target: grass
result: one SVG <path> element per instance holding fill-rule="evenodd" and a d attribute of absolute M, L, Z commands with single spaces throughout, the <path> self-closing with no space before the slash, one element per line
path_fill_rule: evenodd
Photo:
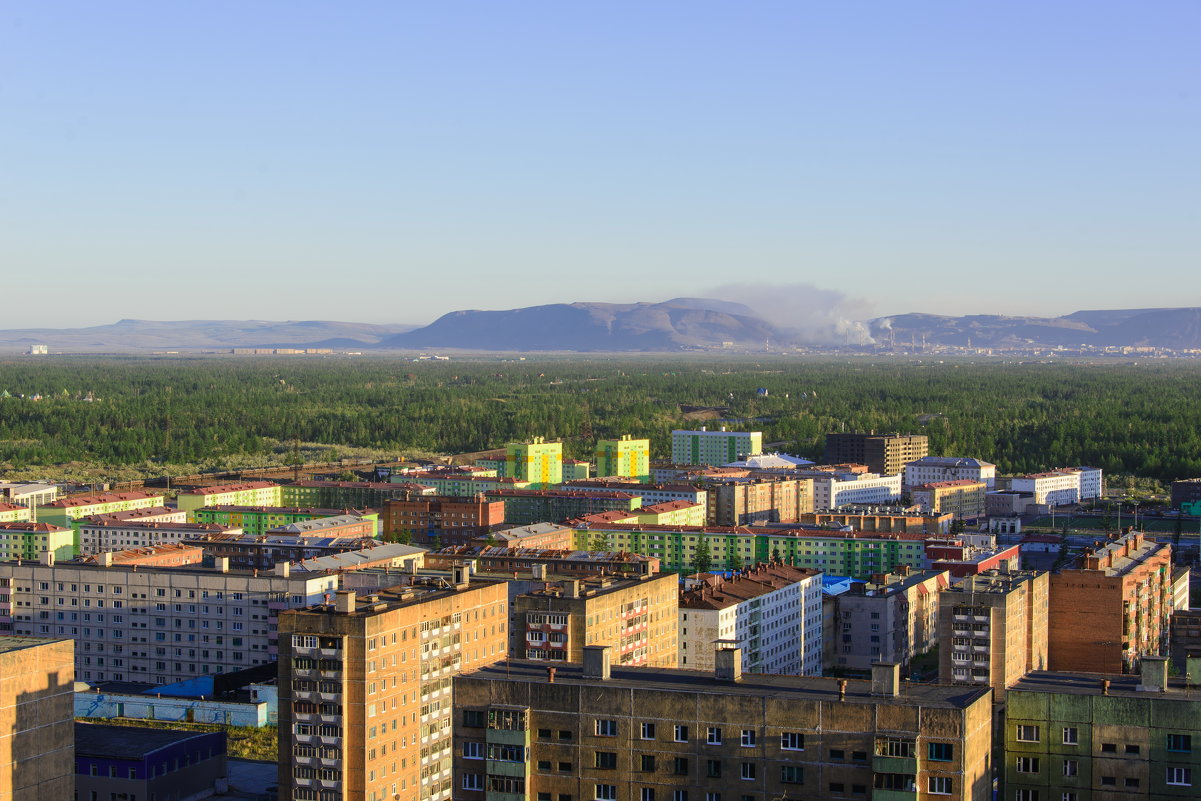
<path fill-rule="evenodd" d="M 267 761 L 276 761 L 278 757 L 278 731 L 276 726 L 252 727 L 231 726 L 216 724 L 146 720 L 126 718 L 76 718 L 82 722 L 96 723 L 111 725 L 199 732 L 226 731 L 228 756 L 234 758 Z"/>

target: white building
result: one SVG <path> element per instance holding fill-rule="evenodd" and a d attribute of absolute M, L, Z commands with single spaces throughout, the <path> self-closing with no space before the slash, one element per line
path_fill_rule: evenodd
<path fill-rule="evenodd" d="M 79 551 L 81 555 L 90 555 L 105 552 L 179 543 L 189 539 L 198 539 L 208 534 L 223 534 L 242 535 L 242 528 L 211 524 L 101 520 L 97 517 L 79 527 Z"/>
<path fill-rule="evenodd" d="M 126 681 L 164 684 L 203 675 L 230 672 L 275 660 L 278 611 L 318 603 L 337 590 L 338 573 L 292 575 L 288 564 L 277 565 L 274 572 L 227 569 L 228 560 L 219 560 L 216 568 L 194 566 L 161 568 L 145 565 L 111 565 L 70 562 L 60 564 L 0 562 L 0 635 L 74 638 L 77 678 L 84 681 Z"/>
<path fill-rule="evenodd" d="M 1080 477 L 1080 500 L 1086 500 L 1098 499 L 1103 497 L 1104 491 L 1103 472 L 1101 468 L 1080 466 L 1072 468 L 1066 468 L 1066 470 L 1078 472 Z"/>
<path fill-rule="evenodd" d="M 681 594 L 679 610 L 679 665 L 683 669 L 709 671 L 714 669 L 715 641 L 735 642 L 742 650 L 743 671 L 751 673 L 806 675 L 822 675 L 822 584 L 820 571 L 779 564 L 760 565 L 739 571 L 732 579 L 710 574 Z"/>
<path fill-rule="evenodd" d="M 840 473 L 814 477 L 814 510 L 818 512 L 830 511 L 848 504 L 862 504 L 885 505 L 895 503 L 901 499 L 902 475 L 882 476 L 872 473 Z"/>
<path fill-rule="evenodd" d="M 1034 504 L 1060 506 L 1078 503 L 1081 498 L 1081 481 L 1082 473 L 1074 470 L 1058 470 L 1012 477 L 1010 491 L 1032 493 Z"/>
<path fill-rule="evenodd" d="M 716 431 L 709 431 L 706 426 L 698 430 L 673 430 L 672 435 L 672 450 L 671 461 L 676 464 L 686 464 L 723 465 L 758 455 L 762 453 L 762 432 L 730 432 L 724 426 Z"/>
<path fill-rule="evenodd" d="M 989 490 L 994 489 L 996 474 L 996 465 L 974 458 L 927 456 L 905 464 L 903 486 L 907 488 L 930 483 L 954 480 L 971 480 L 984 482 Z"/>

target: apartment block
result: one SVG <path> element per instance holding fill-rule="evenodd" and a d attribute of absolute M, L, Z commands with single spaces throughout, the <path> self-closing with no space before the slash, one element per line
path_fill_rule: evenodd
<path fill-rule="evenodd" d="M 536 489 L 544 489 L 562 482 L 562 442 L 546 442 L 544 438 L 538 437 L 527 443 L 511 443 L 506 446 L 505 469 L 505 477 L 528 482 Z"/>
<path fill-rule="evenodd" d="M 989 490 L 994 489 L 996 478 L 996 466 L 980 459 L 961 457 L 926 456 L 905 464 L 903 472 L 903 486 L 907 488 L 928 483 L 959 480 L 983 481 Z"/>
<path fill-rule="evenodd" d="M 494 471 L 486 470 L 474 470 L 467 473 L 464 468 L 455 469 L 447 468 L 432 468 L 427 471 L 393 474 L 391 478 L 393 482 L 410 481 L 432 490 L 425 494 L 449 497 L 474 497 L 479 494 L 499 489 L 527 489 L 533 486 L 529 480 L 521 480 L 503 475 L 504 467 L 502 462 L 500 471 L 502 475 L 488 475 Z"/>
<path fill-rule="evenodd" d="M 622 493 L 640 496 L 643 506 L 650 506 L 673 501 L 686 501 L 698 504 L 705 508 L 708 516 L 708 491 L 688 484 L 650 484 L 601 478 L 584 481 L 577 481 L 563 487 L 567 489 L 576 489 L 599 493 Z"/>
<path fill-rule="evenodd" d="M 672 430 L 671 461 L 676 464 L 697 465 L 722 465 L 762 453 L 762 432 L 743 432 L 727 431 L 723 425 L 719 430 L 711 431 L 705 426 L 698 430 Z"/>
<path fill-rule="evenodd" d="M 1077 503 L 1081 500 L 1080 489 L 1080 474 L 1068 471 L 1049 471 L 1012 477 L 1008 482 L 1010 492 L 1030 493 L 1035 504 L 1054 506 L 1068 505 Z"/>
<path fill-rule="evenodd" d="M 109 520 L 97 517 L 81 523 L 78 527 L 79 551 L 80 555 L 90 555 L 108 551 L 115 551 L 179 543 L 211 535 L 224 534 L 241 535 L 240 529 L 213 524 L 187 523 L 135 522 Z"/>
<path fill-rule="evenodd" d="M 713 574 L 702 576 L 681 593 L 679 605 L 679 630 L 680 668 L 709 671 L 714 669 L 715 642 L 732 643 L 741 649 L 744 672 L 816 676 L 822 674 L 822 575 L 819 571 L 780 564 L 758 564 L 736 572 L 731 578 Z"/>
<path fill-rule="evenodd" d="M 709 494 L 709 512 L 707 524 L 731 526 L 797 522 L 802 515 L 813 512 L 814 506 L 813 480 L 809 479 L 748 477 L 718 477 L 701 479 L 699 483 Z"/>
<path fill-rule="evenodd" d="M 275 573 L 230 570 L 219 559 L 217 567 L 146 568 L 136 564 L 67 562 L 55 564 L 0 562 L 0 634 L 76 639 L 76 677 L 85 681 L 130 681 L 163 684 L 206 674 L 229 672 L 274 660 L 276 652 L 276 620 L 279 610 L 313 604 L 337 588 L 337 573 L 289 575 L 289 565 L 279 565 Z"/>
<path fill-rule="evenodd" d="M 241 529 L 248 535 L 259 535 L 282 526 L 317 519 L 349 514 L 360 519 L 373 521 L 378 525 L 380 518 L 379 513 L 371 510 L 338 508 L 309 508 L 221 505 L 195 509 L 190 514 L 195 523 L 213 524 Z"/>
<path fill-rule="evenodd" d="M 581 488 L 576 489 L 541 490 L 527 489 L 501 489 L 488 492 L 485 496 L 489 501 L 501 501 L 504 505 L 505 523 L 518 526 L 543 522 L 558 522 L 604 511 L 630 511 L 643 506 L 643 500 L 639 495 L 623 492 L 597 492 Z"/>
<path fill-rule="evenodd" d="M 1171 482 L 1170 499 L 1172 508 L 1188 514 L 1201 516 L 1201 478 L 1191 478 Z"/>
<path fill-rule="evenodd" d="M 928 455 L 928 437 L 924 435 L 877 435 L 873 432 L 865 433 L 830 433 L 826 435 L 824 462 L 828 464 L 855 463 L 867 465 L 870 472 L 885 476 L 895 476 L 902 473 L 906 465 Z"/>
<path fill-rule="evenodd" d="M 72 558 L 75 554 L 75 533 L 70 529 L 43 522 L 39 523 L 23 522 L 19 523 L 0 522 L 0 561 L 15 560 L 28 560 L 37 561 L 43 553 L 51 553 L 55 559 L 63 560 Z"/>
<path fill-rule="evenodd" d="M 681 500 L 663 502 L 639 508 L 630 513 L 632 517 L 628 522 L 650 525 L 706 525 L 705 509 L 703 505 Z M 621 515 L 625 513 L 614 512 L 605 514 Z"/>
<path fill-rule="evenodd" d="M 833 473 L 813 474 L 813 510 L 820 512 L 830 512 L 854 504 L 877 506 L 888 506 L 898 503 L 901 498 L 901 476 L 870 473 L 837 472 Z"/>
<path fill-rule="evenodd" d="M 455 678 L 455 793 L 463 801 L 538 798 L 625 801 L 688 801 L 807 799 L 894 801 L 937 798 L 991 801 L 990 767 L 991 707 L 989 690 L 900 683 L 895 665 L 878 665 L 874 682 L 743 673 L 738 648 L 719 653 L 715 672 L 611 667 L 606 648 L 590 648 L 583 665 L 548 667 L 543 663 L 511 660 Z"/>
<path fill-rule="evenodd" d="M 505 524 L 505 504 L 503 500 L 491 499 L 480 495 L 468 497 L 419 497 L 407 500 L 391 499 L 385 501 L 383 512 L 383 534 L 388 539 L 402 538 L 417 543 L 431 543 L 437 537 L 443 545 L 464 544 L 477 537 L 484 536 Z"/>
<path fill-rule="evenodd" d="M 1046 670 L 1049 664 L 1048 620 L 1049 574 L 1029 571 L 1011 572 L 991 571 L 984 574 L 968 577 L 941 592 L 939 599 L 938 638 L 939 646 L 939 677 L 941 682 L 992 686 L 996 699 L 1004 700 L 1007 689 L 1029 672 Z"/>
<path fill-rule="evenodd" d="M 92 515 L 83 519 L 87 522 L 146 522 L 181 523 L 188 522 L 189 513 L 185 511 L 160 505 Z M 202 522 L 220 522 L 218 521 L 198 521 Z"/>
<path fill-rule="evenodd" d="M 1070 567 L 1050 575 L 1050 669 L 1057 671 L 1084 671 L 1114 673 L 1133 672 L 1142 656 L 1165 654 L 1172 610 L 1172 582 L 1171 545 L 1147 539 L 1143 532 L 1132 531 L 1114 537 L 1098 548 L 1086 551 Z"/>
<path fill-rule="evenodd" d="M 552 581 L 511 599 L 510 652 L 527 659 L 557 663 L 582 661 L 585 645 L 611 645 L 614 660 L 621 665 L 644 665 L 674 669 L 678 662 L 677 616 L 679 607 L 678 577 L 673 574 L 650 574 L 635 578 L 619 579 L 604 577 Z"/>
<path fill-rule="evenodd" d="M 223 505 L 252 506 L 281 506 L 282 491 L 280 485 L 269 481 L 252 481 L 205 487 L 179 491 L 177 495 L 177 507 L 188 512 L 204 507 Z"/>
<path fill-rule="evenodd" d="M 849 531 L 870 532 L 921 534 L 935 536 L 949 533 L 953 517 L 949 514 L 929 514 L 898 509 L 893 511 L 868 512 L 864 511 L 821 512 L 802 515 L 797 522 L 803 525 L 829 527 L 835 524 L 846 527 Z"/>
<path fill-rule="evenodd" d="M 65 639 L 33 638 L 0 633 L 0 799 L 7 801 L 67 801 L 75 796 L 74 729 L 73 716 L 74 694 L 73 643 Z M 5 587 L 0 578 L 0 591 Z"/>
<path fill-rule="evenodd" d="M 483 545 L 452 546 L 425 554 L 424 565 L 431 569 L 448 569 L 456 563 L 473 564 L 482 573 L 529 574 L 531 579 L 544 578 L 551 575 L 581 578 L 589 576 L 609 575 L 618 579 L 651 575 L 661 572 L 659 559 L 625 552 L 601 552 L 535 548 L 508 548 Z"/>
<path fill-rule="evenodd" d="M 8 503 L 0 502 L 0 523 L 19 523 L 23 522 L 27 523 L 32 521 L 33 510 L 29 507 Z"/>
<path fill-rule="evenodd" d="M 624 435 L 617 439 L 602 439 L 597 442 L 595 454 L 596 470 L 596 477 L 614 476 L 627 478 L 644 483 L 650 481 L 650 439 L 635 439 L 630 435 Z"/>
<path fill-rule="evenodd" d="M 1122 676 L 1082 673 L 1035 672 L 1018 681 L 1007 693 L 1004 717 L 1004 763 L 1001 767 L 1002 797 L 1008 801 L 1106 801 L 1197 799 L 1201 780 L 1201 696 L 1181 679 L 1169 678 L 1166 658 L 1144 657 L 1140 676 Z"/>
<path fill-rule="evenodd" d="M 254 535 L 243 533 L 202 533 L 186 540 L 186 544 L 201 548 L 213 558 L 228 558 L 230 568 L 249 570 L 272 570 L 277 564 L 302 561 L 329 555 L 371 549 L 381 545 L 381 541 L 367 537 L 316 536 L 304 537 L 293 535 L 268 534 Z"/>
<path fill-rule="evenodd" d="M 951 514 L 954 519 L 964 521 L 975 521 L 985 516 L 985 501 L 987 489 L 985 482 L 965 479 L 931 482 L 913 486 L 910 491 L 911 500 L 924 514 Z"/>
<path fill-rule="evenodd" d="M 442 801 L 452 796 L 452 678 L 460 672 L 478 669 L 504 657 L 507 637 L 507 588 L 503 582 L 472 579 L 464 567 L 457 567 L 450 581 L 414 576 L 411 583 L 366 596 L 340 590 L 329 603 L 288 612 L 280 617 L 279 708 L 279 801 Z"/>
<path fill-rule="evenodd" d="M 57 485 L 36 483 L 8 482 L 0 482 L 0 501 L 14 505 L 23 506 L 32 510 L 39 506 L 50 504 L 59 498 L 59 491 Z"/>
<path fill-rule="evenodd" d="M 79 519 L 94 515 L 162 506 L 162 496 L 140 491 L 128 491 L 69 496 L 36 507 L 35 519 L 39 522 L 50 523 L 58 526 L 75 528 Z"/>
<path fill-rule="evenodd" d="M 281 501 L 275 506 L 350 509 L 380 509 L 388 498 L 409 498 L 415 495 L 435 495 L 435 487 L 412 483 L 337 481 L 325 481 L 309 480 L 281 486 Z"/>
<path fill-rule="evenodd" d="M 77 562 L 108 567 L 116 566 L 160 567 L 178 567 L 190 565 L 201 565 L 205 557 L 204 549 L 187 544 L 175 543 L 169 544 L 127 549 L 118 551 L 106 551 L 78 558 Z"/>
<path fill-rule="evenodd" d="M 935 570 L 911 571 L 902 566 L 893 573 L 876 575 L 870 582 L 854 582 L 848 591 L 836 596 L 836 636 L 834 664 L 830 667 L 867 672 L 876 661 L 896 662 L 906 668 L 914 657 L 925 654 L 938 645 L 939 594 L 951 584 L 949 572 Z"/>

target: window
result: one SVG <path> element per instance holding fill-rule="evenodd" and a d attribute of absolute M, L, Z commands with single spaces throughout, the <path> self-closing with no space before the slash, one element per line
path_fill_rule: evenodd
<path fill-rule="evenodd" d="M 1039 791 L 1030 789 L 1019 789 L 1015 791 L 1014 801 L 1040 801 Z"/>
<path fill-rule="evenodd" d="M 782 750 L 804 750 L 804 734 L 799 732 L 782 732 L 780 746 Z"/>
<path fill-rule="evenodd" d="M 757 743 L 756 731 L 752 729 L 743 729 L 741 732 L 741 747 L 755 747 Z"/>
<path fill-rule="evenodd" d="M 1030 773 L 1034 774 L 1039 773 L 1040 766 L 1038 757 L 1018 757 L 1016 760 L 1016 770 L 1020 773 Z"/>
<path fill-rule="evenodd" d="M 710 778 L 720 778 L 722 774 L 720 760 L 710 759 L 706 761 L 706 776 Z"/>
<path fill-rule="evenodd" d="M 1191 786 L 1191 768 L 1185 767 L 1170 767 L 1166 769 L 1165 780 L 1166 784 L 1176 786 Z"/>
<path fill-rule="evenodd" d="M 480 774 L 463 774 L 462 789 L 469 790 L 479 791 L 483 790 L 483 776 Z"/>
<path fill-rule="evenodd" d="M 1078 801 L 1078 794 L 1075 792 L 1063 792 L 1061 795 L 1061 801 Z"/>
<path fill-rule="evenodd" d="M 952 761 L 953 757 L 953 744 L 949 743 L 932 742 L 928 744 L 928 759 L 932 761 Z"/>
<path fill-rule="evenodd" d="M 675 742 L 687 742 L 689 737 L 689 727 L 684 725 L 675 725 L 673 732 L 673 738 Z"/>
<path fill-rule="evenodd" d="M 1078 745 L 1078 729 L 1075 727 L 1066 727 L 1062 729 L 1062 743 L 1065 745 Z"/>
<path fill-rule="evenodd" d="M 1063 776 L 1068 777 L 1074 777 L 1078 776 L 1078 762 L 1075 760 L 1064 760 L 1063 765 Z"/>
<path fill-rule="evenodd" d="M 845 759 L 844 750 L 840 749 L 829 749 L 829 759 L 832 761 L 841 761 Z M 782 748 L 784 748 L 783 741 L 782 737 Z"/>
<path fill-rule="evenodd" d="M 706 792 L 705 797 L 705 801 L 721 801 L 721 796 L 720 792 Z"/>
<path fill-rule="evenodd" d="M 641 739 L 646 740 L 654 740 L 656 732 L 654 723 L 641 723 Z"/>
<path fill-rule="evenodd" d="M 1139 754 L 1141 750 L 1139 745 L 1126 744 L 1124 749 L 1126 754 L 1135 755 Z"/>
<path fill-rule="evenodd" d="M 1183 734 L 1167 734 L 1167 750 L 1175 752 L 1191 752 L 1191 735 Z"/>
<path fill-rule="evenodd" d="M 722 729 L 719 727 L 708 727 L 706 743 L 710 745 L 722 745 Z"/>
<path fill-rule="evenodd" d="M 672 771 L 673 775 L 687 775 L 689 772 L 689 762 L 687 758 L 679 757 L 675 757 L 673 760 L 673 767 Z"/>
<path fill-rule="evenodd" d="M 1140 785 L 1140 780 L 1137 778 L 1129 778 L 1129 777 L 1124 780 L 1125 787 L 1130 788 L 1138 788 Z"/>
<path fill-rule="evenodd" d="M 952 780 L 950 777 L 932 776 L 928 778 L 928 791 L 932 794 L 946 794 L 948 795 L 952 793 Z"/>
<path fill-rule="evenodd" d="M 1116 786 L 1116 777 L 1110 776 L 1101 776 L 1101 786 Z"/>
<path fill-rule="evenodd" d="M 641 792 L 640 795 L 641 801 L 655 801 L 655 790 L 652 788 L 641 788 Z"/>
<path fill-rule="evenodd" d="M 641 770 L 645 772 L 652 772 L 656 770 L 655 757 L 652 755 L 642 754 L 640 757 Z"/>
<path fill-rule="evenodd" d="M 595 721 L 595 734 L 598 736 L 604 736 L 613 737 L 617 736 L 617 721 L 612 719 L 599 719 Z"/>
<path fill-rule="evenodd" d="M 470 759 L 484 759 L 484 743 L 468 741 L 463 743 L 463 757 Z"/>
<path fill-rule="evenodd" d="M 782 765 L 780 781 L 785 784 L 799 784 L 803 783 L 803 767 L 798 765 Z"/>
<path fill-rule="evenodd" d="M 485 724 L 485 713 L 481 710 L 464 710 L 463 715 L 463 725 L 469 727 L 483 727 Z"/>
<path fill-rule="evenodd" d="M 596 784 L 594 798 L 598 801 L 616 801 L 617 795 L 617 790 L 616 785 L 608 784 Z"/>
<path fill-rule="evenodd" d="M 1116 744 L 1112 743 L 1103 743 L 1101 746 L 1101 753 L 1117 753 L 1117 748 Z"/>
<path fill-rule="evenodd" d="M 605 769 L 615 769 L 617 762 L 617 756 L 615 752 L 603 752 L 599 751 L 595 753 L 595 767 Z"/>
<path fill-rule="evenodd" d="M 688 801 L 688 790 L 674 790 L 673 793 L 672 801 Z"/>
<path fill-rule="evenodd" d="M 1036 743 L 1040 741 L 1040 732 L 1038 726 L 1030 725 L 1018 725 L 1016 728 L 1016 739 L 1020 742 L 1032 742 Z"/>
<path fill-rule="evenodd" d="M 754 780 L 756 777 L 756 767 L 755 763 L 747 762 L 743 762 L 741 765 L 741 778 L 744 780 Z"/>

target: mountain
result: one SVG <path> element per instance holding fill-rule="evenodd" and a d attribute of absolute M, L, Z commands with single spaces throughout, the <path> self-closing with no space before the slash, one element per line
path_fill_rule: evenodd
<path fill-rule="evenodd" d="M 1180 349 L 1201 348 L 1201 308 L 1089 310 L 1053 318 L 976 315 L 958 317 L 921 314 L 905 314 L 871 320 L 868 325 L 871 336 L 879 343 L 921 343 L 985 347 L 1042 346 L 1141 346 Z"/>
<path fill-rule="evenodd" d="M 323 347 L 360 348 L 370 347 L 389 336 L 414 328 L 410 325 L 379 325 L 325 321 L 155 321 L 126 319 L 110 325 L 70 329 L 28 329 L 0 331 L 0 350 L 26 349 L 30 344 L 46 344 L 50 350 L 83 351 L 201 350 L 241 347 Z"/>
<path fill-rule="evenodd" d="M 428 326 L 386 338 L 376 347 L 405 349 L 448 348 L 525 351 L 567 350 L 574 351 L 669 351 L 721 345 L 726 342 L 747 345 L 785 339 L 780 331 L 742 305 L 707 299 L 683 298 L 665 302 L 621 304 L 580 302 L 567 304 L 554 304 L 499 311 L 458 311 L 446 314 Z"/>

